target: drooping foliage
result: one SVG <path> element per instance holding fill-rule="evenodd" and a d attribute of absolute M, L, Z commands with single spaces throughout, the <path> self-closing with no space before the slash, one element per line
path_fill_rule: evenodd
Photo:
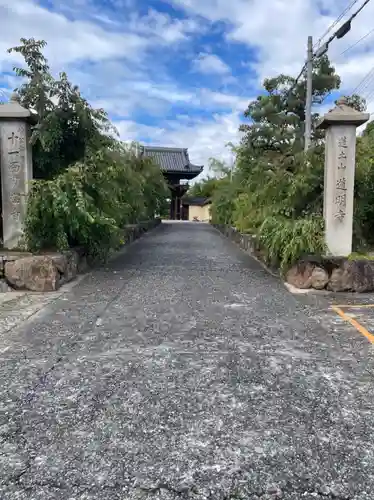
<path fill-rule="evenodd" d="M 31 249 L 46 248 L 65 248 L 73 246 L 86 246 L 94 256 L 103 257 L 111 250 L 120 244 L 123 234 L 123 227 L 127 224 L 149 219 L 159 212 L 167 195 L 167 190 L 158 168 L 147 159 L 137 159 L 118 144 L 115 149 L 102 149 L 85 158 L 84 162 L 75 163 L 53 179 L 35 181 L 29 197 L 26 230 L 27 243 Z"/>
<path fill-rule="evenodd" d="M 121 241 L 124 225 L 151 218 L 163 210 L 168 191 L 160 169 L 149 160 L 136 156 L 132 149 L 126 148 L 116 137 L 116 132 L 103 109 L 94 109 L 80 93 L 79 88 L 71 83 L 64 72 L 56 79 L 51 75 L 48 63 L 42 51 L 47 43 L 31 39 L 21 39 L 21 44 L 8 50 L 22 55 L 25 66 L 13 68 L 22 81 L 17 91 L 22 105 L 29 108 L 33 114 L 32 137 L 34 179 L 29 196 L 25 234 L 28 247 L 34 250 L 45 248 L 63 248 L 76 245 L 85 245 L 91 253 L 103 257 Z"/>

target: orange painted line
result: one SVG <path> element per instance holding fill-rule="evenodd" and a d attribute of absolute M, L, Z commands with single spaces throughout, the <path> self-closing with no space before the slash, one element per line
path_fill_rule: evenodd
<path fill-rule="evenodd" d="M 331 309 L 335 311 L 340 317 L 349 323 L 355 328 L 373 344 L 374 344 L 374 335 L 373 335 L 363 326 L 356 320 L 345 313 L 339 307 L 335 306 L 331 306 Z"/>
<path fill-rule="evenodd" d="M 374 304 L 353 304 L 349 305 L 348 304 L 344 305 L 336 305 L 332 307 L 342 308 L 340 309 L 345 308 L 359 309 L 364 308 L 374 308 Z"/>

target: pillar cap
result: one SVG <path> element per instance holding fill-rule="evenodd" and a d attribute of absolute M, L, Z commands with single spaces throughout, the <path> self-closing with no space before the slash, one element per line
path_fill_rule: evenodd
<path fill-rule="evenodd" d="M 5 119 L 10 119 L 29 118 L 31 115 L 30 111 L 22 106 L 21 107 L 20 101 L 20 97 L 15 91 L 11 96 L 9 102 L 0 104 L 0 120 Z"/>
<path fill-rule="evenodd" d="M 357 127 L 363 124 L 369 120 L 371 114 L 360 112 L 349 106 L 346 97 L 340 97 L 336 102 L 336 106 L 327 113 L 322 117 L 318 120 L 316 127 L 319 128 L 324 129 L 334 125 L 353 125 Z"/>

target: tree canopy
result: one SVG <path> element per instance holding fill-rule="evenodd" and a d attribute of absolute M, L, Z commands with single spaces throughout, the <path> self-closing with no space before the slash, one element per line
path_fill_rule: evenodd
<path fill-rule="evenodd" d="M 19 45 L 8 50 L 20 54 L 24 60 L 24 66 L 14 68 L 15 74 L 23 79 L 17 90 L 20 97 L 20 103 L 33 112 L 32 142 L 34 178 L 28 201 L 25 236 L 27 245 L 30 249 L 53 248 L 61 249 L 76 245 L 85 245 L 92 254 L 104 256 L 121 242 L 125 225 L 152 218 L 163 209 L 168 192 L 161 170 L 148 159 L 139 158 L 118 140 L 115 129 L 103 109 L 94 109 L 81 94 L 78 87 L 70 82 L 66 73 L 61 73 L 56 80 L 51 74 L 48 62 L 43 53 L 46 41 L 22 38 Z"/>
<path fill-rule="evenodd" d="M 250 103 L 243 114 L 247 120 L 240 128 L 243 134 L 241 143 L 236 152 L 235 172 L 220 179 L 206 181 L 208 190 L 214 185 L 212 196 L 212 215 L 214 223 L 235 225 L 240 231 L 252 233 L 257 240 L 265 259 L 284 268 L 304 253 L 324 252 L 323 223 L 324 141 L 323 133 L 313 127 L 312 147 L 308 153 L 304 154 L 306 83 L 305 74 L 298 81 L 286 74 L 264 80 L 262 93 Z M 374 139 L 373 126 L 369 125 L 363 135 L 358 141 L 358 154 L 356 188 L 355 227 L 354 232 L 356 246 L 373 244 L 374 199 L 373 192 L 374 175 L 372 167 Z M 340 88 L 341 81 L 327 57 L 323 56 L 316 61 L 313 72 L 313 103 L 318 106 L 331 100 L 332 94 Z M 352 95 L 347 98 L 350 105 L 361 112 L 366 109 L 366 103 L 359 95 Z M 318 113 L 313 114 L 313 126 L 319 117 Z M 204 192 L 204 186 L 200 184 L 199 189 Z"/>
<path fill-rule="evenodd" d="M 62 171 L 75 162 L 81 160 L 86 154 L 93 153 L 104 147 L 110 147 L 114 140 L 109 134 L 117 133 L 103 109 L 93 109 L 80 92 L 78 86 L 72 84 L 64 72 L 60 73 L 58 80 L 52 77 L 48 63 L 42 51 L 47 42 L 22 38 L 20 45 L 7 49 L 10 53 L 14 52 L 19 54 L 23 57 L 25 66 L 14 68 L 15 74 L 25 80 L 16 90 L 20 97 L 20 104 L 35 112 L 35 124 L 32 135 L 34 174 L 35 178 L 51 178 Z"/>

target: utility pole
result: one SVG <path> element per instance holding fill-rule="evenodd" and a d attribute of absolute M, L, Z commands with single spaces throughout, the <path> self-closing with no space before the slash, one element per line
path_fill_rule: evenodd
<path fill-rule="evenodd" d="M 304 151 L 307 152 L 309 148 L 311 143 L 312 121 L 312 87 L 313 65 L 313 41 L 312 36 L 308 36 L 307 57 L 307 64 L 306 62 L 307 69 L 306 92 L 305 120 L 304 148 Z"/>

